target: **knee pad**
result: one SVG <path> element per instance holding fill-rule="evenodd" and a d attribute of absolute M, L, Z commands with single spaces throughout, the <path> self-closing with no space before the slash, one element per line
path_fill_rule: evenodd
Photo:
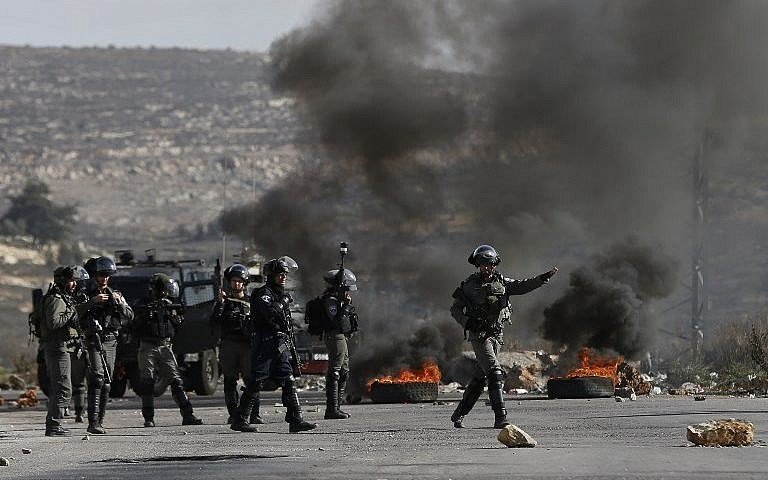
<path fill-rule="evenodd" d="M 176 378 L 176 379 L 171 380 L 170 385 L 172 392 L 183 392 L 184 390 L 183 383 L 181 379 L 180 378 Z"/>
<path fill-rule="evenodd" d="M 340 370 L 333 368 L 335 369 L 331 369 L 327 372 L 326 377 L 330 380 L 335 381 L 337 382 L 341 377 L 341 375 Z"/>
<path fill-rule="evenodd" d="M 500 388 L 503 386 L 504 378 L 504 373 L 500 368 L 496 367 L 492 367 L 488 373 L 488 383 L 489 387 L 493 387 Z"/>
<path fill-rule="evenodd" d="M 89 387 L 94 389 L 99 390 L 103 388 L 105 384 L 105 380 L 104 376 L 98 375 L 92 375 L 89 379 L 90 382 Z"/>

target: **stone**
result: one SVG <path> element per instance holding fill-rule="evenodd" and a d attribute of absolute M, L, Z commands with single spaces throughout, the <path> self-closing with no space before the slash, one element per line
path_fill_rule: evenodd
<path fill-rule="evenodd" d="M 9 466 L 10 464 L 8 459 L 4 457 L 0 457 L 0 466 Z"/>
<path fill-rule="evenodd" d="M 31 452 L 31 450 L 27 448 L 22 448 L 22 453 L 25 454 L 30 454 Z"/>
<path fill-rule="evenodd" d="M 686 435 L 688 441 L 701 446 L 746 446 L 752 444 L 754 440 L 755 431 L 753 423 L 743 420 L 731 419 L 720 419 L 688 426 Z"/>
<path fill-rule="evenodd" d="M 508 425 L 502 428 L 497 437 L 500 442 L 510 448 L 531 448 L 536 446 L 537 442 L 527 433 L 515 425 Z"/>
<path fill-rule="evenodd" d="M 614 392 L 614 396 L 628 399 L 632 398 L 630 397 L 635 394 L 634 389 L 631 387 L 617 387 Z"/>

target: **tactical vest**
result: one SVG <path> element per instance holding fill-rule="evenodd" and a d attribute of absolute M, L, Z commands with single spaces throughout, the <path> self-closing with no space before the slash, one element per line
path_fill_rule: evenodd
<path fill-rule="evenodd" d="M 250 326 L 250 304 L 246 299 L 226 298 L 224 302 L 220 321 L 221 323 L 222 335 L 233 337 L 247 337 Z"/>
<path fill-rule="evenodd" d="M 143 338 L 169 339 L 174 337 L 176 332 L 177 327 L 181 325 L 183 319 L 179 313 L 174 309 L 170 307 L 169 303 L 164 299 L 148 303 L 145 308 L 145 321 L 139 336 Z"/>

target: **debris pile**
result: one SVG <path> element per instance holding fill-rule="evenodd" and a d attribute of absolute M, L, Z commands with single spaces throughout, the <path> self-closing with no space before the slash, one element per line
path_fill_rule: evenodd
<path fill-rule="evenodd" d="M 36 388 L 29 388 L 23 393 L 19 397 L 17 404 L 18 408 L 27 407 L 33 407 L 38 404 L 38 400 Z"/>
<path fill-rule="evenodd" d="M 617 368 L 616 373 L 617 381 L 616 386 L 617 390 L 622 389 L 632 389 L 632 393 L 639 395 L 646 395 L 651 393 L 652 386 L 647 376 L 640 373 L 638 369 L 629 363 L 625 362 L 621 362 Z M 622 396 L 619 392 L 617 395 Z"/>
<path fill-rule="evenodd" d="M 751 445 L 754 441 L 755 430 L 753 424 L 744 420 L 730 419 L 722 419 L 687 426 L 686 436 L 688 441 L 701 446 L 744 446 Z"/>

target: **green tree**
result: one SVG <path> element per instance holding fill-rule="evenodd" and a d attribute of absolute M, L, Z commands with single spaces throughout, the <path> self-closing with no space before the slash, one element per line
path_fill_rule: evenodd
<path fill-rule="evenodd" d="M 11 235 L 30 235 L 39 243 L 61 242 L 69 238 L 77 210 L 74 205 L 58 205 L 49 200 L 50 189 L 46 183 L 36 179 L 28 181 L 19 195 L 10 197 L 11 207 L 0 219 L 0 232 Z"/>

